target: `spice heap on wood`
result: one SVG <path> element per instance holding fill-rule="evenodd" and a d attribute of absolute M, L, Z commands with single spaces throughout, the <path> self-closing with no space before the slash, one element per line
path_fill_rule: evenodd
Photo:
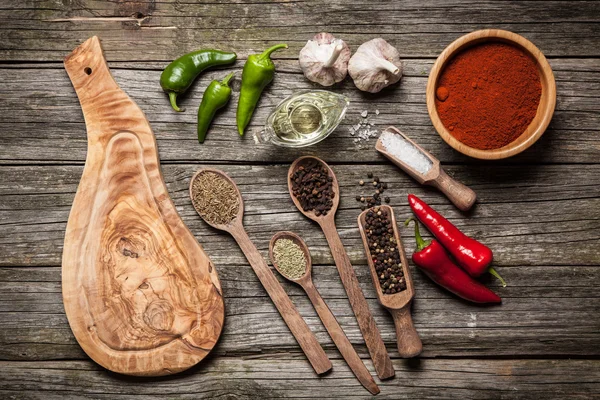
<path fill-rule="evenodd" d="M 300 246 L 290 239 L 278 239 L 273 247 L 273 254 L 279 270 L 286 278 L 293 280 L 301 278 L 306 271 L 307 261 L 305 255 Z"/>
<path fill-rule="evenodd" d="M 369 138 L 375 137 L 378 135 L 379 131 L 378 131 L 367 110 L 363 110 L 360 115 L 361 119 L 355 124 L 350 127 L 349 130 L 351 136 L 355 136 L 352 141 L 357 145 L 358 148 L 362 148 L 361 144 L 369 141 Z M 376 116 L 380 114 L 379 110 L 377 108 L 374 113 Z"/>
<path fill-rule="evenodd" d="M 377 205 L 381 205 L 382 195 L 388 187 L 388 184 L 380 181 L 379 177 L 373 175 L 372 171 L 367 174 L 369 181 L 360 180 L 358 185 L 362 186 L 373 187 L 375 192 L 370 196 L 362 195 L 357 195 L 356 200 L 362 202 L 361 209 L 363 211 L 368 207 L 372 207 Z M 383 200 L 387 203 L 390 203 L 390 198 L 386 196 Z"/>
<path fill-rule="evenodd" d="M 219 174 L 212 172 L 202 172 L 194 178 L 192 185 L 192 201 L 195 208 L 202 218 L 210 224 L 221 225 L 226 225 L 236 218 L 239 208 L 239 201 L 238 194 L 234 186 L 227 180 Z"/>
<path fill-rule="evenodd" d="M 500 148 L 514 141 L 525 131 L 536 115 L 541 96 L 541 83 L 536 63 L 522 50 L 514 46 L 497 42 L 476 45 L 466 49 L 453 58 L 444 69 L 440 76 L 436 92 L 436 108 L 442 123 L 456 139 L 470 147 L 485 150 Z"/>
<path fill-rule="evenodd" d="M 314 211 L 316 216 L 327 215 L 333 205 L 333 199 L 335 196 L 332 186 L 333 178 L 329 175 L 326 167 L 316 160 L 310 159 L 300 164 L 293 173 L 292 178 L 292 192 L 299 202 L 302 208 L 305 212 Z"/>
<path fill-rule="evenodd" d="M 402 267 L 400 253 L 398 249 L 390 216 L 388 212 L 378 207 L 376 207 L 367 212 L 365 220 L 365 232 L 368 240 L 369 252 L 377 273 L 383 294 L 394 294 L 402 291 L 406 289 L 406 283 Z"/>

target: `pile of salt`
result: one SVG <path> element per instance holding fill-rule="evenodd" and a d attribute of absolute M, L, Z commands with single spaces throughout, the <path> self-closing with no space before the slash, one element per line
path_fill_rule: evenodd
<path fill-rule="evenodd" d="M 369 140 L 369 138 L 375 137 L 379 132 L 375 127 L 375 123 L 371 121 L 368 117 L 368 110 L 363 110 L 360 115 L 362 118 L 358 123 L 350 127 L 349 131 L 352 136 L 355 136 L 353 142 L 359 147 L 357 148 L 362 148 L 361 143 Z M 379 109 L 375 110 L 375 115 L 380 115 Z"/>
<path fill-rule="evenodd" d="M 433 166 L 433 161 L 424 154 L 410 142 L 401 135 L 388 131 L 384 131 L 380 137 L 381 142 L 385 148 L 389 153 L 415 170 L 422 174 L 426 174 Z"/>

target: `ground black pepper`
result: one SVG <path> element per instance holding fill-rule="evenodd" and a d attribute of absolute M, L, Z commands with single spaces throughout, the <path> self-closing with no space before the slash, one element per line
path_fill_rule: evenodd
<path fill-rule="evenodd" d="M 367 237 L 370 253 L 368 256 L 372 259 L 378 276 L 381 289 L 384 294 L 393 294 L 398 293 L 406 289 L 406 284 L 401 263 L 400 253 L 398 249 L 393 230 L 391 217 L 386 210 L 378 207 L 374 207 L 367 212 L 365 220 L 365 232 Z"/>
<path fill-rule="evenodd" d="M 314 211 L 316 216 L 326 215 L 331 210 L 335 196 L 332 185 L 333 179 L 328 173 L 328 169 L 318 161 L 313 159 L 309 159 L 298 165 L 291 177 L 292 185 L 292 192 L 305 212 Z"/>

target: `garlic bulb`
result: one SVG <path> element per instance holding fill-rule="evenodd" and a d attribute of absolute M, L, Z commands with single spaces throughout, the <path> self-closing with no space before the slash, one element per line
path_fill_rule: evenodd
<path fill-rule="evenodd" d="M 332 35 L 328 33 L 319 33 L 309 40 L 305 46 L 300 52 L 299 57 L 299 64 L 306 78 L 323 86 L 330 86 L 341 81 L 346 77 L 348 68 L 348 63 L 351 53 L 346 43 L 342 39 L 337 39 Z"/>
<path fill-rule="evenodd" d="M 377 38 L 362 44 L 357 50 L 350 60 L 348 68 L 349 73 L 358 89 L 368 92 L 375 93 L 390 85 L 399 81 L 402 76 L 402 66 L 397 49 L 392 46 L 382 38 Z"/>

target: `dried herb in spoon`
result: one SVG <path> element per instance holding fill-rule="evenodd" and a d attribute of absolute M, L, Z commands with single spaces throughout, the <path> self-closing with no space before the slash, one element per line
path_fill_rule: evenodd
<path fill-rule="evenodd" d="M 235 188 L 229 181 L 219 174 L 207 171 L 201 173 L 196 176 L 192 184 L 192 201 L 195 208 L 202 218 L 207 222 L 214 225 L 226 225 L 236 218 L 239 208 L 239 202 L 238 193 Z"/>
<path fill-rule="evenodd" d="M 306 271 L 306 267 L 307 261 L 304 253 L 301 247 L 292 240 L 288 239 L 278 239 L 273 246 L 273 254 L 279 270 L 286 278 L 293 280 L 297 279 L 303 276 Z"/>

